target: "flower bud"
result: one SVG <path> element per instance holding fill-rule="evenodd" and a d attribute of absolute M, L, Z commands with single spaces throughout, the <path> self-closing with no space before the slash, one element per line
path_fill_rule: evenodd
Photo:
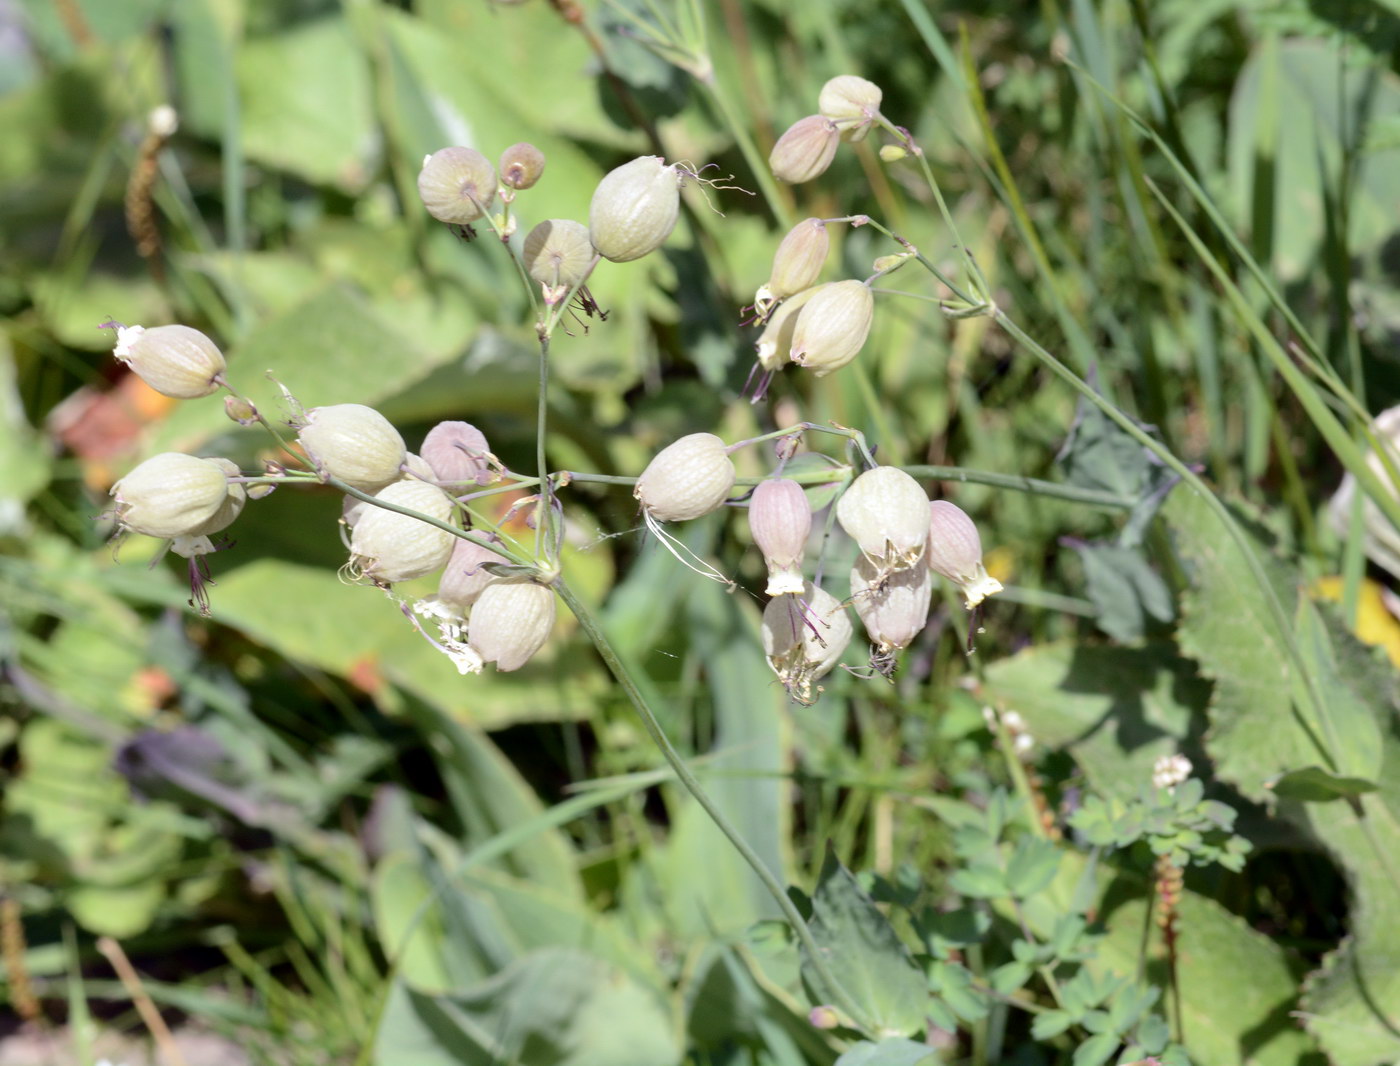
<path fill-rule="evenodd" d="M 433 427 L 426 435 L 420 450 L 423 458 L 431 469 L 433 478 L 450 490 L 470 484 L 484 485 L 491 480 L 490 461 L 493 457 L 484 434 L 469 423 L 460 421 L 444 421 Z"/>
<path fill-rule="evenodd" d="M 406 458 L 406 448 L 398 431 L 383 415 L 371 408 L 360 404 L 341 404 L 314 408 L 306 413 L 306 424 L 298 430 L 298 439 L 322 476 L 338 478 L 363 491 L 372 493 L 398 478 Z"/>
<path fill-rule="evenodd" d="M 854 629 L 840 602 L 828 593 L 808 582 L 799 596 L 778 596 L 769 601 L 762 616 L 761 634 L 764 651 L 770 665 L 793 700 L 805 705 L 814 702 L 813 684 L 833 668 L 849 644 Z"/>
<path fill-rule="evenodd" d="M 878 154 L 881 160 L 888 163 L 898 161 L 906 158 L 909 153 L 904 146 L 897 144 L 886 144 L 881 147 Z"/>
<path fill-rule="evenodd" d="M 881 580 L 892 572 L 912 566 L 923 557 L 928 538 L 928 499 L 916 480 L 895 466 L 877 466 L 858 476 L 836 503 L 837 518 L 843 528 L 856 542 L 865 556 L 875 567 Z"/>
<path fill-rule="evenodd" d="M 495 174 L 489 161 L 477 150 L 465 147 L 446 147 L 426 157 L 418 178 L 418 194 L 429 214 L 440 221 L 456 225 L 467 225 L 483 216 L 496 195 Z"/>
<path fill-rule="evenodd" d="M 869 286 L 858 280 L 845 280 L 821 285 L 804 307 L 794 326 L 790 355 L 793 362 L 813 370 L 816 376 L 821 377 L 851 362 L 866 341 L 873 321 L 873 295 Z"/>
<path fill-rule="evenodd" d="M 613 170 L 600 181 L 591 200 L 589 222 L 591 241 L 599 254 L 613 262 L 626 262 L 645 256 L 660 246 L 671 233 L 678 219 L 680 178 L 674 165 L 666 166 L 661 156 L 642 156 Z"/>
<path fill-rule="evenodd" d="M 854 142 L 864 138 L 879 112 L 879 107 L 882 100 L 882 90 L 872 82 L 854 75 L 841 75 L 828 80 L 819 94 L 818 109 L 820 114 L 832 122 L 847 139 Z"/>
<path fill-rule="evenodd" d="M 773 303 L 788 298 L 814 285 L 822 270 L 829 250 L 830 238 L 825 222 L 817 218 L 808 218 L 797 224 L 781 241 L 775 253 L 770 278 L 756 293 L 755 307 L 762 316 Z"/>
<path fill-rule="evenodd" d="M 502 185 L 515 190 L 526 190 L 536 184 L 541 176 L 545 165 L 545 155 L 535 146 L 525 141 L 511 146 L 503 152 L 499 164 L 500 179 Z"/>
<path fill-rule="evenodd" d="M 554 624 L 556 612 L 555 596 L 552 589 L 531 581 L 498 581 L 487 586 L 481 593 L 472 609 L 468 626 L 468 641 L 484 662 L 495 662 L 499 671 L 508 672 L 520 668 L 544 645 Z"/>
<path fill-rule="evenodd" d="M 933 576 L 927 567 L 915 566 L 888 574 L 882 580 L 878 568 L 862 555 L 857 560 L 850 573 L 852 603 L 878 653 L 884 656 L 907 646 L 926 626 L 931 603 Z"/>
<path fill-rule="evenodd" d="M 581 284 L 587 277 L 596 253 L 587 227 L 576 221 L 565 219 L 551 219 L 539 223 L 527 234 L 523 248 L 523 262 L 528 273 L 535 281 L 546 287 L 569 289 Z"/>
<path fill-rule="evenodd" d="M 258 412 L 256 406 L 250 401 L 242 397 L 229 396 L 224 399 L 225 414 L 233 421 L 242 426 L 246 427 L 256 424 L 258 420 Z"/>
<path fill-rule="evenodd" d="M 980 537 L 975 525 L 965 512 L 948 501 L 936 500 L 930 502 L 927 550 L 928 566 L 935 572 L 957 584 L 962 591 L 969 609 L 1002 589 L 1001 583 L 987 573 L 983 564 Z"/>
<path fill-rule="evenodd" d="M 790 361 L 792 342 L 799 312 L 819 290 L 820 286 L 804 290 L 782 302 L 770 316 L 756 344 L 756 353 L 759 364 L 766 371 L 775 371 Z"/>
<path fill-rule="evenodd" d="M 463 613 L 476 601 L 487 586 L 494 580 L 494 575 L 482 564 L 507 562 L 506 558 L 488 547 L 467 539 L 457 538 L 453 547 L 452 553 L 441 578 L 438 590 L 438 601 L 456 608 Z"/>
<path fill-rule="evenodd" d="M 681 521 L 697 518 L 715 510 L 723 504 L 736 478 L 736 472 L 722 439 L 710 433 L 694 433 L 678 439 L 655 456 L 639 477 L 633 494 L 650 518 L 661 521 Z"/>
<path fill-rule="evenodd" d="M 129 366 L 145 383 L 164 395 L 180 399 L 192 399 L 208 395 L 219 389 L 226 366 L 223 354 L 210 338 L 198 330 L 183 325 L 173 324 L 148 329 L 140 326 L 118 326 L 114 356 Z"/>
<path fill-rule="evenodd" d="M 771 596 L 802 592 L 804 587 L 802 565 L 812 522 L 811 508 L 801 485 L 792 480 L 775 478 L 760 483 L 754 490 L 749 507 L 750 528 L 755 542 L 763 553 L 769 574 L 766 593 Z"/>
<path fill-rule="evenodd" d="M 791 183 L 802 183 L 820 176 L 830 165 L 839 142 L 839 133 L 834 123 L 820 115 L 811 115 L 799 120 L 787 129 L 774 146 L 770 154 L 769 162 L 775 177 L 779 180 Z"/>
<path fill-rule="evenodd" d="M 381 584 L 390 584 L 426 575 L 442 568 L 448 561 L 457 538 L 450 533 L 411 516 L 379 506 L 368 506 L 360 512 L 354 525 L 350 544 L 352 572 Z M 450 522 L 454 516 L 454 502 L 442 489 L 422 481 L 407 479 L 391 483 L 374 494 L 376 500 L 407 508 L 444 522 Z"/>
<path fill-rule="evenodd" d="M 245 497 L 242 485 L 231 486 L 228 480 L 230 473 L 237 474 L 237 468 L 227 460 L 212 460 L 174 452 L 156 454 L 140 464 L 111 487 L 110 494 L 116 501 L 115 515 L 122 529 L 160 538 L 203 535 L 224 527 L 215 525 L 229 507 L 230 495 L 238 497 L 239 501 L 225 525 L 233 520 Z"/>

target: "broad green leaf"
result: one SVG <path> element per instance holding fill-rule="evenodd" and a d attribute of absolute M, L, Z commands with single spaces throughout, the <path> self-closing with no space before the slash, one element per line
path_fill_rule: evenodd
<path fill-rule="evenodd" d="M 362 190 L 375 171 L 380 142 L 373 120 L 369 63 L 341 16 L 310 21 L 276 34 L 243 42 L 237 52 L 237 77 L 240 93 L 243 143 L 249 158 L 272 168 L 284 170 L 313 183 L 334 186 L 350 194 Z"/>
<path fill-rule="evenodd" d="M 438 994 L 489 975 L 494 969 L 473 936 L 454 936 L 463 923 L 454 923 L 447 912 L 460 904 L 453 887 L 444 883 L 440 872 L 434 879 L 435 863 L 425 852 L 402 850 L 388 854 L 377 865 L 370 885 L 376 933 L 402 979 L 416 990 Z"/>
<path fill-rule="evenodd" d="M 638 985 L 619 970 L 580 950 L 551 949 L 533 952 L 486 981 L 448 996 L 426 996 L 414 993 L 401 984 L 396 986 L 376 1037 L 376 1064 L 390 1066 L 411 1062 L 418 1066 L 491 1066 L 506 1062 L 521 1066 L 665 1066 L 681 1061 L 667 1005 L 654 993 Z"/>
<path fill-rule="evenodd" d="M 836 1061 L 836 1066 L 930 1066 L 942 1060 L 929 1046 L 901 1037 L 882 1039 L 878 1044 L 861 1040 Z"/>
<path fill-rule="evenodd" d="M 1295 1066 L 1314 1048 L 1311 1039 L 1296 1026 L 1289 1014 L 1296 1006 L 1298 991 L 1294 960 L 1288 951 L 1213 900 L 1187 890 L 1178 907 L 1178 977 L 1188 1051 L 1195 1066 L 1235 1066 L 1244 1061 L 1256 1066 Z M 1122 976 L 1138 972 L 1151 885 L 1124 875 L 1110 886 L 1102 874 L 1099 882 L 1109 889 L 1098 914 L 1107 929 L 1094 960 L 1085 964 L 1096 977 L 1090 999 L 1098 1003 L 1114 990 L 1104 979 L 1109 971 Z M 1046 908 L 1028 906 L 1025 912 L 1038 938 L 1049 939 L 1056 919 L 1067 905 L 1086 864 L 1084 858 L 1067 853 L 1058 878 L 1043 898 Z M 1165 962 L 1158 936 L 1148 946 L 1147 966 L 1154 985 L 1165 981 Z M 1335 804 L 1312 810 L 1333 811 L 1344 806 Z"/>
<path fill-rule="evenodd" d="M 399 700 L 391 690 L 398 686 L 452 718 L 484 728 L 497 728 L 514 722 L 574 718 L 585 714 L 602 689 L 602 678 L 592 663 L 576 654 L 550 665 L 560 651 L 557 642 L 522 670 L 505 676 L 489 671 L 466 677 L 459 675 L 449 660 L 417 634 L 389 600 L 371 588 L 342 584 L 334 571 L 262 559 L 221 578 L 212 591 L 214 618 L 293 659 L 348 678 L 392 708 Z M 322 535 L 335 537 L 329 528 Z M 265 502 L 275 506 L 276 496 Z"/>
<path fill-rule="evenodd" d="M 1102 630 L 1121 644 L 1137 644 L 1172 621 L 1175 614 L 1170 592 L 1162 578 L 1151 565 L 1141 547 L 1124 547 L 1110 543 L 1072 540 L 1067 542 L 1078 554 L 1085 571 L 1086 594 L 1097 609 L 1095 621 Z"/>
<path fill-rule="evenodd" d="M 1395 669 L 1358 644 L 1339 644 L 1342 672 L 1375 703 L 1389 696 L 1382 746 L 1383 761 L 1377 776 L 1380 791 L 1357 798 L 1362 816 L 1359 820 L 1348 803 L 1309 804 L 1304 811 L 1316 837 L 1346 870 L 1353 891 L 1346 923 L 1348 938 L 1305 983 L 1303 996 L 1304 1022 L 1337 1066 L 1360 1066 L 1400 1060 L 1400 928 L 1394 917 L 1400 909 L 1400 754 L 1400 722 L 1394 712 Z"/>
<path fill-rule="evenodd" d="M 1319 763 L 1324 741 L 1294 710 L 1295 677 L 1286 642 L 1240 550 L 1195 493 L 1183 490 L 1174 493 L 1164 509 L 1191 585 L 1183 596 L 1178 638 L 1182 651 L 1199 661 L 1202 674 L 1216 682 L 1209 706 L 1212 726 L 1206 742 L 1218 775 L 1258 802 L 1269 799 L 1267 783 L 1289 770 Z M 1263 545 L 1254 540 L 1252 548 L 1290 620 L 1296 608 L 1296 576 Z"/>
<path fill-rule="evenodd" d="M 1209 694 L 1208 685 L 1197 678 L 1190 662 L 1179 657 L 1170 645 L 1158 642 L 1135 649 L 1064 643 L 1035 646 L 988 665 L 982 693 L 986 701 L 1021 714 L 1038 745 L 1070 751 L 1097 791 L 1133 796 L 1150 776 L 1155 759 L 1179 751 L 1202 712 Z"/>
<path fill-rule="evenodd" d="M 1339 666 L 1338 654 L 1321 609 L 1306 597 L 1299 597 L 1295 627 L 1295 635 L 1304 658 L 1326 693 L 1335 736 L 1338 742 L 1335 752 L 1340 777 L 1374 781 L 1380 766 L 1382 755 L 1381 732 L 1376 713 L 1354 690 Z M 1354 639 L 1339 632 L 1338 641 Z M 1295 695 L 1296 701 L 1305 698 L 1305 693 Z M 1334 620 L 1332 628 L 1339 629 Z"/>
<path fill-rule="evenodd" d="M 925 977 L 883 913 L 829 848 L 820 881 L 812 897 L 811 931 L 831 971 L 854 1002 L 864 1010 L 877 1037 L 905 1035 L 923 1028 L 928 991 Z M 806 957 L 802 965 L 807 982 L 820 996 L 825 987 Z"/>
<path fill-rule="evenodd" d="M 227 353 L 230 381 L 272 421 L 286 421 L 291 414 L 276 383 L 266 377 L 269 372 L 307 408 L 337 403 L 354 402 L 375 406 L 419 381 L 447 359 L 447 353 L 431 353 L 374 308 L 360 292 L 348 285 L 336 283 L 318 288 L 286 312 L 261 322 Z M 211 437 L 227 434 L 232 427 L 219 402 L 193 401 L 179 405 L 157 431 L 150 450 L 191 450 Z"/>

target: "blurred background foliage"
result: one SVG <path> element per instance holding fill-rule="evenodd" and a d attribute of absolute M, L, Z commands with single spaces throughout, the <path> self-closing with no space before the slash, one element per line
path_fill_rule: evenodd
<path fill-rule="evenodd" d="M 552 468 L 634 476 L 674 436 L 709 429 L 733 441 L 802 419 L 860 428 L 885 460 L 1057 480 L 1136 495 L 1148 471 L 1056 461 L 1067 440 L 1107 433 L 986 318 L 950 322 L 934 303 L 883 297 L 860 365 L 825 379 L 781 374 L 762 405 L 743 400 L 754 334 L 736 323 L 796 218 L 869 212 L 952 271 L 957 253 L 913 167 L 881 164 L 874 141 L 843 151 L 822 181 L 765 195 L 737 131 L 766 151 L 839 72 L 875 79 L 887 114 L 924 144 L 962 235 L 1005 310 L 1252 515 L 1292 594 L 1334 574 L 1351 626 L 1395 649 L 1396 627 L 1352 537 L 1338 537 L 1321 510 L 1342 468 L 1260 349 L 1256 320 L 1285 343 L 1298 338 L 1223 232 L 1236 234 L 1366 410 L 1400 399 L 1400 13 L 1384 0 L 1072 0 L 1039 4 L 728 0 L 704 4 L 714 77 L 700 81 L 648 51 L 628 27 L 668 4 L 475 0 L 0 0 L 0 775 L 0 891 L 10 902 L 4 983 L 16 1016 L 66 1042 L 56 1061 L 88 1061 L 99 1029 L 141 1030 L 130 991 L 112 978 L 97 938 L 117 938 L 158 1006 L 186 1027 L 226 1034 L 256 1063 L 832 1063 L 843 1045 L 808 1024 L 794 951 L 761 935 L 774 904 L 669 776 L 571 618 L 525 670 L 462 679 L 373 591 L 341 583 L 336 493 L 284 491 L 247 509 L 214 569 L 213 619 L 191 614 L 180 574 L 138 539 L 112 553 L 99 515 L 111 482 L 149 453 L 180 448 L 258 466 L 267 442 L 229 422 L 215 401 L 172 404 L 121 371 L 101 322 L 190 323 L 218 339 L 240 388 L 268 412 L 284 410 L 278 383 L 308 406 L 355 401 L 379 407 L 414 446 L 438 419 L 471 420 L 509 468 L 533 469 L 537 375 L 530 307 L 493 239 L 466 244 L 420 210 L 414 184 L 422 156 L 448 143 L 498 152 L 524 139 L 546 152 L 545 179 L 516 202 L 523 219 L 582 218 L 598 178 L 639 152 L 712 164 L 753 193 L 687 190 L 684 221 L 660 255 L 601 269 L 589 285 L 609 315 L 554 343 L 548 448 Z M 1131 795 L 1163 753 L 1222 763 L 1216 791 L 1237 805 L 1257 852 L 1243 873 L 1193 872 L 1185 905 L 1187 1044 L 1197 1062 L 1393 1061 L 1398 930 L 1365 928 L 1353 889 L 1369 875 L 1324 854 L 1327 820 L 1280 816 L 1266 782 L 1297 763 L 1258 746 L 1275 726 L 1240 703 L 1214 721 L 1235 658 L 1255 649 L 1247 601 L 1201 579 L 1218 535 L 1185 505 L 1126 537 L 1123 512 L 950 479 L 935 488 L 977 517 L 991 568 L 1009 589 L 986 609 L 973 660 L 962 654 L 962 606 L 946 595 L 893 685 L 837 672 L 815 708 L 788 707 L 757 647 L 757 597 L 693 579 L 642 537 L 627 488 L 578 482 L 568 490 L 566 570 L 655 693 L 667 727 L 764 860 L 810 887 L 831 843 L 847 865 L 893 879 L 912 869 L 932 900 L 946 898 L 956 829 L 1009 774 L 979 707 L 1016 708 L 1029 722 L 1052 800 L 1084 788 Z M 168 102 L 181 122 L 150 175 L 159 248 L 139 250 L 126 202 L 152 108 Z M 944 1052 L 953 1061 L 1068 1062 L 1065 1047 L 1036 1046 L 997 1003 L 998 1029 Z M 697 523 L 683 535 L 753 590 L 761 579 L 744 523 L 730 514 Z M 1348 933 L 1373 939 L 1393 978 L 1362 996 L 1322 960 Z M 1330 623 L 1350 676 L 1367 676 L 1387 753 L 1393 738 L 1393 670 Z M 842 228 L 829 277 L 861 277 L 887 248 L 870 228 Z M 1114 926 L 1120 971 L 1133 971 L 1144 919 L 1140 891 Z M 1290 1019 L 1311 971 L 1311 1030 Z M 1253 721 L 1260 732 L 1214 746 L 1223 724 Z M 754 450 L 741 453 L 741 475 L 768 469 Z M 1219 271 L 1239 285 L 1244 311 L 1225 297 Z"/>

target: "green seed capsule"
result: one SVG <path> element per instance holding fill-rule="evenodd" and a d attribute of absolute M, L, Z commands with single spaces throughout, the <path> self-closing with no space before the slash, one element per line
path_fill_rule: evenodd
<path fill-rule="evenodd" d="M 374 492 L 398 478 L 407 455 L 402 437 L 390 422 L 374 409 L 360 404 L 340 404 L 315 408 L 307 412 L 306 423 L 298 432 L 298 439 L 318 469 L 325 475 L 338 478 L 363 491 Z"/>
<path fill-rule="evenodd" d="M 822 285 L 800 311 L 793 332 L 790 355 L 793 362 L 813 370 L 818 378 L 846 365 L 854 359 L 866 341 L 873 321 L 873 295 L 869 286 L 858 280 L 845 280 Z"/>
<path fill-rule="evenodd" d="M 614 169 L 600 181 L 590 204 L 589 229 L 592 243 L 599 254 L 613 262 L 625 262 L 641 258 L 658 248 L 672 232 L 678 218 L 680 178 L 675 166 L 666 166 L 660 156 L 643 156 Z"/>
<path fill-rule="evenodd" d="M 770 153 L 769 162 L 775 177 L 779 180 L 791 183 L 802 183 L 818 177 L 828 168 L 834 157 L 839 141 L 839 132 L 834 123 L 821 115 L 811 115 L 797 121 L 781 136 Z"/>
<path fill-rule="evenodd" d="M 565 219 L 551 219 L 538 223 L 526 237 L 523 248 L 523 262 L 530 277 L 546 288 L 567 290 L 584 283 L 595 256 L 595 252 L 588 228 L 576 221 Z"/>
<path fill-rule="evenodd" d="M 882 101 L 882 90 L 872 82 L 854 75 L 842 75 L 829 80 L 820 92 L 818 108 L 819 113 L 834 123 L 845 138 L 853 142 L 863 139 L 879 114 L 879 108 Z"/>
<path fill-rule="evenodd" d="M 660 521 L 680 521 L 698 518 L 719 508 L 725 501 L 737 475 L 724 443 L 719 437 L 709 433 L 694 433 L 678 439 L 655 456 L 639 477 L 633 494 L 651 517 Z"/>
<path fill-rule="evenodd" d="M 226 366 L 224 356 L 211 339 L 198 330 L 178 324 L 146 328 L 139 326 L 118 326 L 114 357 L 127 364 L 145 383 L 164 395 L 180 399 L 192 399 L 208 395 L 219 389 Z"/>
<path fill-rule="evenodd" d="M 486 157 L 474 149 L 465 147 L 446 147 L 426 157 L 418 178 L 418 194 L 429 214 L 440 221 L 456 225 L 466 225 L 482 217 L 494 199 L 496 192 L 495 172 Z"/>
<path fill-rule="evenodd" d="M 160 538 L 203 535 L 224 528 L 216 523 L 230 508 L 230 495 L 237 496 L 238 501 L 223 526 L 234 520 L 245 496 L 241 485 L 231 487 L 227 477 L 239 471 L 229 460 L 214 460 L 173 452 L 157 454 L 144 461 L 112 486 L 110 494 L 116 502 L 115 515 L 122 529 Z"/>
<path fill-rule="evenodd" d="M 389 584 L 427 575 L 442 568 L 448 561 L 457 538 L 447 531 L 405 514 L 370 504 L 362 510 L 354 524 L 350 547 L 352 572 L 383 584 Z M 404 507 L 444 522 L 450 522 L 454 514 L 454 501 L 441 489 L 422 481 L 407 479 L 389 484 L 374 495 L 377 500 Z"/>

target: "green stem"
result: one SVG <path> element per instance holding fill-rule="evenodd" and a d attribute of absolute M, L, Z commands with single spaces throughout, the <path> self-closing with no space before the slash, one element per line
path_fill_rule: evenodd
<path fill-rule="evenodd" d="M 863 1031 L 871 1032 L 871 1021 L 861 1006 L 856 1003 L 832 971 L 822 949 L 786 891 L 785 887 L 711 799 L 670 741 L 630 672 L 624 665 L 598 619 L 561 577 L 556 577 L 553 586 L 570 609 L 638 713 L 646 730 L 680 781 L 753 871 L 773 898 L 793 929 L 832 1004 L 843 1012 Z"/>

